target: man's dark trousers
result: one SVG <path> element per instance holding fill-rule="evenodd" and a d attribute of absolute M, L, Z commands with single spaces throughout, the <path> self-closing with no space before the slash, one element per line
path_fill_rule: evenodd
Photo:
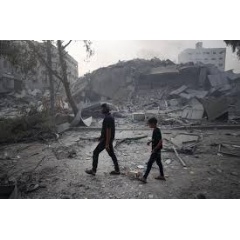
<path fill-rule="evenodd" d="M 106 142 L 105 140 L 101 140 L 98 145 L 93 152 L 93 168 L 92 168 L 95 173 L 97 170 L 99 154 L 105 149 Z M 116 156 L 114 152 L 113 145 L 113 141 L 110 141 L 109 146 L 109 151 L 107 151 L 109 155 L 112 159 L 113 163 L 114 163 L 115 171 L 119 172 L 120 171 L 119 168 L 118 162 Z"/>

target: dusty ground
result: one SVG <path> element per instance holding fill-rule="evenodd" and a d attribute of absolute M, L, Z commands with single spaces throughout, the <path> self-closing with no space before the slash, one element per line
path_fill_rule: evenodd
<path fill-rule="evenodd" d="M 0 160 L 0 175 L 2 180 L 7 177 L 11 180 L 17 179 L 21 189 L 23 189 L 22 198 L 129 198 L 168 198 L 196 198 L 198 194 L 202 193 L 208 198 L 240 198 L 240 159 L 236 157 L 225 156 L 217 154 L 218 146 L 211 146 L 212 144 L 223 143 L 231 143 L 240 145 L 240 138 L 236 131 L 230 130 L 212 130 L 204 131 L 196 130 L 193 132 L 201 135 L 201 140 L 194 155 L 180 154 L 188 166 L 184 169 L 173 152 L 163 152 L 162 155 L 165 172 L 167 178 L 167 182 L 159 182 L 153 178 L 159 173 L 156 164 L 150 174 L 147 184 L 144 185 L 125 174 L 129 170 L 143 170 L 137 169 L 139 165 L 145 165 L 150 153 L 150 149 L 146 144 L 147 138 L 120 144 L 116 149 L 116 154 L 119 160 L 123 174 L 119 176 L 111 176 L 108 174 L 113 168 L 111 160 L 105 152 L 100 156 L 98 172 L 95 177 L 89 176 L 84 173 L 85 169 L 91 167 L 91 158 L 92 152 L 97 143 L 95 140 L 79 140 L 80 137 L 86 139 L 98 136 L 100 131 L 84 131 L 73 131 L 64 133 L 57 142 L 41 143 L 36 142 L 32 143 L 16 144 L 0 147 L 0 156 L 10 156 L 5 160 Z M 151 130 L 137 130 L 135 131 L 127 131 L 117 132 L 118 136 L 143 135 L 151 136 Z M 181 131 L 165 130 L 162 137 L 167 137 L 176 135 Z M 32 186 L 39 186 L 32 192 L 25 192 Z"/>

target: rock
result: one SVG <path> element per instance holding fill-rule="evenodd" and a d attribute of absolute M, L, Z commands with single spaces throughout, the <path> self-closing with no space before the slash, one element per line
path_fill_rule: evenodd
<path fill-rule="evenodd" d="M 168 159 L 164 162 L 167 164 L 171 164 L 172 160 L 170 159 Z"/>
<path fill-rule="evenodd" d="M 144 166 L 142 165 L 138 165 L 137 168 L 142 169 L 144 169 Z"/>
<path fill-rule="evenodd" d="M 153 194 L 149 194 L 148 198 L 149 196 L 149 199 L 153 199 L 154 195 Z"/>

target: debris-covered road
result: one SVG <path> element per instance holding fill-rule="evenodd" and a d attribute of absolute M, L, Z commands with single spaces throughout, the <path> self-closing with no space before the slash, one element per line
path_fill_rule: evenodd
<path fill-rule="evenodd" d="M 57 142 L 41 143 L 20 143 L 0 147 L 0 175 L 2 183 L 17 180 L 18 187 L 21 191 L 21 198 L 124 198 L 155 198 L 200 198 L 204 197 L 209 198 L 240 198 L 240 164 L 239 157 L 219 153 L 219 144 L 222 144 L 221 151 L 238 155 L 238 148 L 240 141 L 240 131 L 230 130 L 192 130 L 191 133 L 186 131 L 168 130 L 163 130 L 164 144 L 165 148 L 162 154 L 162 159 L 167 177 L 167 182 L 159 182 L 153 178 L 159 173 L 155 164 L 147 183 L 144 185 L 135 179 L 131 171 L 142 172 L 150 153 L 150 148 L 146 145 L 147 137 L 151 136 L 151 130 L 117 131 L 116 153 L 122 170 L 121 176 L 112 176 L 108 174 L 112 169 L 112 162 L 108 155 L 104 152 L 100 155 L 98 172 L 95 177 L 85 175 L 85 169 L 91 167 L 92 157 L 92 152 L 97 143 L 95 139 L 98 135 L 99 131 L 70 131 L 63 134 Z M 174 143 L 176 147 L 183 143 L 177 143 L 179 134 L 200 137 L 195 143 L 193 153 L 179 151 L 179 156 L 183 159 L 187 166 L 183 167 L 174 153 L 169 146 L 169 141 Z M 183 142 L 189 144 L 195 141 L 191 139 Z M 229 149 L 228 145 L 234 145 L 233 149 Z"/>

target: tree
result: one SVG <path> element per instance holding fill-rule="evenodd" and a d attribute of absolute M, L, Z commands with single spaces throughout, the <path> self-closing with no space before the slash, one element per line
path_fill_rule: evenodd
<path fill-rule="evenodd" d="M 62 72 L 62 82 L 64 86 L 67 98 L 68 98 L 69 103 L 71 106 L 75 116 L 77 115 L 78 111 L 77 105 L 76 104 L 72 96 L 70 89 L 70 84 L 68 80 L 67 71 L 67 67 L 66 62 L 64 58 L 65 53 L 65 49 L 70 43 L 70 41 L 67 45 L 63 46 L 63 42 L 61 40 L 57 40 L 58 55 Z"/>
<path fill-rule="evenodd" d="M 55 111 L 55 103 L 54 86 L 53 77 L 52 70 L 51 72 L 48 68 L 49 83 L 50 95 L 50 105 L 52 120 L 54 119 Z M 52 68 L 52 49 L 51 51 L 52 45 L 50 40 L 47 40 L 45 44 L 46 44 L 47 54 L 47 62 L 50 68 Z"/>
<path fill-rule="evenodd" d="M 226 46 L 231 46 L 234 53 L 236 52 L 237 55 L 240 60 L 240 40 L 224 40 L 224 42 L 228 45 Z"/>
<path fill-rule="evenodd" d="M 57 43 L 58 55 L 60 63 L 62 75 L 58 75 L 60 74 L 50 66 L 44 57 L 36 46 L 36 44 L 32 41 L 26 41 L 29 47 L 33 50 L 40 61 L 45 65 L 49 72 L 51 72 L 53 76 L 54 76 L 63 83 L 63 84 L 68 101 L 73 111 L 75 116 L 77 115 L 78 111 L 79 111 L 75 102 L 72 96 L 69 84 L 67 73 L 67 67 L 65 57 L 67 52 L 66 51 L 67 45 L 68 47 L 70 43 L 71 45 L 72 40 L 70 40 L 67 44 L 63 45 L 63 41 L 57 39 Z M 85 40 L 84 41 L 84 45 L 88 54 L 88 57 L 90 57 L 94 54 L 92 49 L 91 48 L 91 41 Z"/>
<path fill-rule="evenodd" d="M 68 41 L 65 45 L 63 40 L 57 40 L 57 48 L 58 56 L 61 68 L 61 74 L 52 67 L 51 60 L 52 53 L 51 50 L 53 46 L 54 42 L 49 40 L 44 42 L 46 44 L 40 44 L 37 42 L 29 40 L 23 41 L 0 41 L 0 56 L 3 56 L 9 59 L 9 60 L 14 66 L 19 67 L 21 71 L 26 73 L 30 70 L 32 70 L 37 63 L 37 59 L 43 64 L 44 64 L 48 72 L 50 83 L 51 105 L 51 112 L 54 113 L 54 92 L 53 75 L 63 84 L 66 94 L 69 103 L 75 115 L 79 112 L 76 104 L 72 96 L 70 89 L 67 72 L 66 55 L 66 48 L 71 44 L 72 40 Z M 91 47 L 92 42 L 88 40 L 83 40 L 86 51 L 90 58 L 94 53 Z M 47 52 L 46 57 L 42 52 Z M 45 49 L 42 48 L 45 46 Z"/>
<path fill-rule="evenodd" d="M 18 70 L 23 74 L 27 74 L 37 65 L 37 61 L 36 54 L 30 49 L 28 49 L 26 44 L 24 41 L 2 40 L 0 42 L 0 57 L 4 57 L 5 58 Z"/>

